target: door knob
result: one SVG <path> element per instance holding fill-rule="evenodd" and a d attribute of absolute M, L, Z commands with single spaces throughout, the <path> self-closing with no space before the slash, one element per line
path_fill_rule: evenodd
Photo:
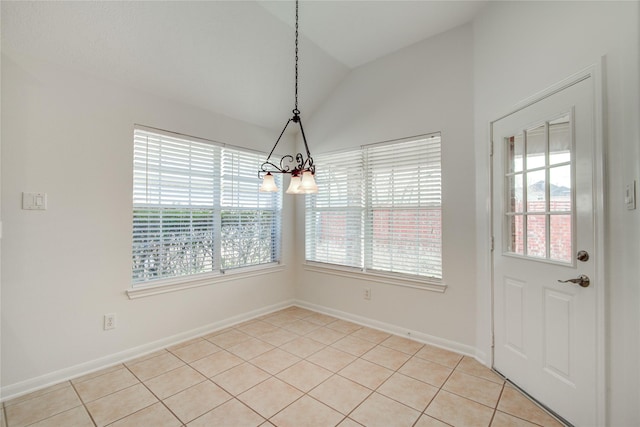
<path fill-rule="evenodd" d="M 587 287 L 590 285 L 590 281 L 589 277 L 583 274 L 577 277 L 577 278 L 565 280 L 558 280 L 558 282 L 563 283 L 571 283 L 580 285 L 582 287 Z"/>
<path fill-rule="evenodd" d="M 581 250 L 577 253 L 576 259 L 582 262 L 585 262 L 589 260 L 589 255 L 587 251 Z"/>

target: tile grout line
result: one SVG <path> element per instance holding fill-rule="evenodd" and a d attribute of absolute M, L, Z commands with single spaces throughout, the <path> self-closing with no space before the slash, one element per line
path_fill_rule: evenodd
<path fill-rule="evenodd" d="M 142 383 L 149 391 L 149 392 L 153 394 L 164 407 L 179 421 L 181 425 L 186 425 L 178 415 L 166 404 L 164 400 L 174 396 L 184 390 L 178 392 L 166 397 L 165 399 L 160 399 L 160 397 L 155 394 L 146 384 Z M 194 384 L 187 388 L 194 387 L 211 380 L 205 376 L 205 380 L 198 383 Z M 151 406 L 155 404 L 155 403 L 139 410 L 138 412 Z M 227 402 L 222 402 L 225 403 Z"/>
<path fill-rule="evenodd" d="M 203 413 L 192 419 L 187 422 L 182 422 L 182 420 L 176 415 L 182 426 L 185 426 L 190 423 L 202 417 L 212 411 L 229 402 L 234 399 L 239 401 L 239 402 L 243 404 L 245 403 L 241 401 L 218 385 L 211 379 L 207 378 L 206 382 L 207 380 L 208 381 L 219 387 L 232 397 Z M 254 409 L 252 408 L 248 408 L 252 410 Z M 200 384 L 204 382 L 206 381 L 199 383 Z"/>
<path fill-rule="evenodd" d="M 97 426 L 97 423 L 93 416 L 90 412 L 86 405 L 86 404 L 80 395 L 78 391 L 72 381 L 68 381 L 76 394 L 84 409 L 88 415 L 91 421 L 94 425 L 94 427 Z"/>
<path fill-rule="evenodd" d="M 432 416 L 426 413 L 429 407 L 435 400 L 442 390 L 442 388 L 453 374 L 463 359 L 464 358 L 461 358 L 451 372 L 438 388 L 438 390 L 430 401 L 422 412 L 421 416 L 425 415 L 430 417 Z M 446 424 L 450 424 L 445 421 L 435 417 L 432 417 L 433 418 Z"/>
<path fill-rule="evenodd" d="M 278 414 L 286 409 L 304 397 L 308 395 L 308 393 L 303 391 L 292 385 L 288 383 L 283 381 L 283 382 L 288 385 L 301 392 L 302 395 L 268 418 L 265 417 L 254 409 L 238 398 L 242 394 L 250 390 L 263 383 L 269 379 L 274 378 L 282 382 L 276 375 L 280 373 L 289 368 L 289 367 L 280 370 L 278 373 L 274 374 L 267 372 L 269 375 L 269 377 L 262 381 L 254 385 L 248 389 L 240 393 L 236 394 L 231 393 L 223 387 L 215 382 L 210 378 L 207 379 L 212 382 L 229 394 L 233 397 L 231 398 L 236 400 L 257 414 L 266 421 L 271 423 L 270 420 Z M 294 334 L 298 336 L 298 337 L 284 343 L 279 346 L 277 346 L 262 340 L 258 337 L 244 331 L 240 330 L 240 332 L 245 333 L 253 338 L 257 339 L 270 345 L 274 346 L 274 348 L 257 355 L 254 357 L 248 360 L 240 358 L 244 360 L 244 363 L 248 363 L 253 366 L 259 369 L 264 370 L 251 361 L 270 351 L 275 349 L 279 349 L 288 353 L 296 357 L 301 357 L 281 348 L 280 347 L 301 337 L 305 336 L 277 325 L 270 323 L 267 319 L 267 323 L 275 326 L 278 331 L 286 331 Z M 212 408 L 212 409 L 208 411 L 196 418 L 197 419 L 201 417 L 215 409 L 216 408 Z M 312 355 L 321 350 L 316 350 L 318 351 L 314 352 L 307 356 L 308 357 Z M 227 349 L 222 349 L 231 354 L 234 353 L 228 351 Z M 300 358 L 300 361 L 306 360 L 306 358 Z M 223 371 L 224 372 L 234 368 L 233 367 Z M 233 354 L 237 357 L 240 356 Z M 221 372 L 216 375 L 222 374 Z M 233 329 L 239 329 L 238 327 Z M 194 421 L 195 419 L 191 421 L 190 422 Z M 319 402 L 323 404 L 325 403 Z M 312 398 L 311 396 L 308 397 Z"/>
<path fill-rule="evenodd" d="M 256 410 L 238 398 L 238 396 L 233 396 L 232 399 L 236 399 L 239 403 L 243 405 L 263 419 L 264 421 L 261 422 L 260 425 L 265 424 L 263 423 L 269 420 L 261 414 Z M 215 409 L 213 409 L 209 411 L 205 413 L 205 414 L 210 412 Z M 225 404 L 230 401 L 226 401 L 228 402 L 222 403 Z M 220 407 L 221 405 L 217 406 Z"/>
<path fill-rule="evenodd" d="M 140 384 L 156 398 L 158 402 L 155 402 L 121 418 L 110 423 L 107 425 L 110 425 L 122 419 L 126 418 L 152 406 L 159 402 L 173 415 L 174 415 L 181 425 L 185 425 L 184 424 L 181 419 L 169 408 L 167 406 L 162 399 L 153 392 L 129 367 L 125 365 L 125 369 L 127 369 L 139 382 L 138 384 Z M 157 377 L 165 373 L 173 371 L 180 368 L 178 367 L 162 373 L 148 379 L 152 379 Z M 168 353 L 172 354 L 169 350 L 165 349 Z M 130 386 L 133 387 L 137 384 Z M 199 384 L 205 381 L 201 381 Z M 152 358 L 147 360 L 154 359 Z M 115 392 L 110 394 L 117 393 Z"/>
<path fill-rule="evenodd" d="M 502 389 L 501 387 L 500 393 L 496 402 L 494 410 L 492 416 L 490 420 L 489 425 L 490 426 L 492 425 L 495 418 L 496 414 L 498 411 L 497 409 L 503 394 L 506 382 L 503 382 Z"/>
<path fill-rule="evenodd" d="M 421 382 L 430 386 L 436 387 L 433 385 L 408 375 L 403 374 L 400 370 L 404 366 L 412 359 L 415 357 L 422 358 L 415 355 L 421 350 L 418 350 L 397 369 L 394 372 L 394 373 L 381 384 L 376 389 L 376 391 L 381 387 L 396 373 Z M 442 387 L 438 387 L 438 390 L 429 401 L 422 411 L 417 410 L 420 414 L 413 424 L 414 425 L 419 421 L 422 415 L 426 415 L 425 412 L 431 403 L 435 399 L 439 392 Z M 386 395 L 382 395 L 409 408 L 414 409 L 406 404 Z M 441 385 L 444 385 L 454 372 L 456 368 L 452 368 L 451 372 L 444 381 Z M 456 367 L 460 364 L 460 361 L 457 362 Z"/>
<path fill-rule="evenodd" d="M 379 385 L 361 402 L 354 408 L 350 411 L 349 416 L 366 401 L 370 397 L 375 393 L 377 393 L 384 397 L 389 399 L 402 405 L 410 409 L 415 410 L 415 409 L 407 405 L 406 404 L 384 394 L 377 391 L 395 374 L 398 374 L 406 376 L 415 380 L 431 386 L 433 386 L 425 382 L 404 374 L 399 371 L 404 366 L 411 360 L 415 357 L 425 360 L 416 355 L 424 346 L 424 344 L 421 348 L 412 354 L 405 353 L 400 351 L 400 352 L 409 356 L 409 358 L 396 369 L 392 371 L 394 372 L 388 377 Z M 394 350 L 393 348 L 387 347 L 382 344 L 387 338 L 386 338 L 370 350 L 364 353 L 360 356 L 355 356 L 358 358 L 355 360 L 362 360 L 371 363 L 375 364 L 384 368 L 389 369 L 388 367 L 380 365 L 374 361 L 370 361 L 361 357 L 365 355 L 377 347 L 380 346 Z M 430 403 L 435 397 L 435 394 L 423 411 L 416 410 L 419 414 L 417 419 L 413 424 L 417 423 Z M 338 373 L 335 374 L 351 381 L 351 379 L 344 377 Z"/>
<path fill-rule="evenodd" d="M 396 373 L 398 373 L 401 368 L 412 359 L 419 350 L 417 350 L 413 355 L 409 355 L 409 358 L 404 362 L 397 369 L 393 370 L 392 374 L 388 377 L 379 385 L 373 390 L 361 384 L 359 384 L 371 391 L 367 396 L 346 415 L 345 419 L 348 418 L 353 421 L 353 419 L 348 417 L 355 411 L 381 387 Z M 339 372 L 356 361 L 360 360 L 375 364 L 389 370 L 387 367 L 380 365 L 375 362 L 370 361 L 361 357 L 366 354 L 378 346 L 382 346 L 386 348 L 390 348 L 381 344 L 389 338 L 388 336 L 387 338 L 379 343 L 378 343 L 371 349 L 359 356 L 351 355 L 356 357 L 356 359 L 343 368 L 333 374 L 340 377 L 358 384 L 357 382 L 340 374 Z M 405 404 L 387 396 L 383 394 L 379 393 L 383 396 L 388 398 L 411 409 L 413 409 Z M 345 335 L 349 336 L 356 332 L 357 330 Z M 421 412 L 416 421 L 417 422 L 422 414 Z M 400 352 L 406 354 L 408 353 Z M 343 419 L 341 422 L 345 420 Z"/>
<path fill-rule="evenodd" d="M 58 386 L 62 385 L 66 382 L 73 391 L 80 402 L 80 405 L 77 405 L 70 408 L 65 409 L 47 416 L 46 417 L 32 422 L 24 426 L 26 427 L 46 420 L 59 415 L 76 408 L 83 406 L 83 402 L 80 398 L 75 389 L 71 383 L 72 382 L 68 380 L 54 385 L 54 386 Z M 59 391 L 56 389 L 29 399 L 25 400 L 24 402 L 20 402 L 14 405 L 21 405 L 28 402 L 30 400 L 34 400 L 52 393 Z M 6 411 L 4 412 L 5 418 L 5 422 L 7 425 L 9 427 L 9 422 Z M 3 411 L 6 407 L 3 402 Z M 63 386 L 59 390 L 67 388 Z"/>
<path fill-rule="evenodd" d="M 372 391 L 359 403 L 347 414 L 346 418 L 353 420 L 352 418 L 349 418 L 351 414 L 352 414 L 368 399 L 375 393 L 375 390 L 368 389 Z M 338 374 L 336 373 L 336 375 L 340 375 Z M 358 424 L 360 424 L 359 421 Z"/>
<path fill-rule="evenodd" d="M 529 423 L 536 426 L 543 427 L 542 425 L 514 414 L 505 411 L 499 410 L 498 409 L 499 404 L 505 389 L 506 389 L 508 385 L 508 381 L 504 380 L 503 388 L 502 388 L 501 392 L 500 397 L 497 404 L 496 405 L 496 413 L 499 412 Z M 544 408 L 539 408 L 542 409 L 546 414 L 551 415 Z M 528 399 L 528 396 L 524 395 L 523 396 Z M 553 419 L 556 420 L 556 418 L 552 416 Z M 495 418 L 495 413 L 494 416 Z"/>

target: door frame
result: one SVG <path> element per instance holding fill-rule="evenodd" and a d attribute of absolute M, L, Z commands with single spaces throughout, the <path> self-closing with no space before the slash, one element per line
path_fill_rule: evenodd
<path fill-rule="evenodd" d="M 605 221 L 604 123 L 604 97 L 605 59 L 604 55 L 600 61 L 525 99 L 518 103 L 510 110 L 489 123 L 490 187 L 489 191 L 490 199 L 490 233 L 491 251 L 490 255 L 491 297 L 491 367 L 494 368 L 495 336 L 495 284 L 493 240 L 495 236 L 493 220 L 494 192 L 494 168 L 493 163 L 494 127 L 495 123 L 575 84 L 590 78 L 593 90 L 594 122 L 593 126 L 594 142 L 593 163 L 593 178 L 594 248 L 596 295 L 596 401 L 596 416 L 598 425 L 606 425 L 606 311 L 606 304 L 605 243 L 604 231 Z"/>

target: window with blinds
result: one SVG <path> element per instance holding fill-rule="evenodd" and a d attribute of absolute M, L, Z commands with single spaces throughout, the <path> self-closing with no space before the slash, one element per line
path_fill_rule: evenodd
<path fill-rule="evenodd" d="M 281 193 L 259 193 L 259 180 L 256 172 L 264 155 L 193 138 L 136 128 L 134 132 L 132 285 L 144 285 L 157 280 L 204 274 L 217 274 L 222 270 L 270 263 L 279 261 Z"/>
<path fill-rule="evenodd" d="M 340 153 L 323 155 L 316 158 L 316 180 L 319 190 L 317 194 L 306 196 L 306 219 L 305 223 L 306 233 L 306 259 L 318 262 L 342 265 L 350 267 L 361 267 L 363 262 L 364 232 L 362 226 L 364 218 L 363 179 L 363 157 L 360 150 Z"/>
<path fill-rule="evenodd" d="M 318 194 L 306 197 L 306 260 L 355 268 L 367 272 L 425 277 L 438 280 L 442 279 L 441 188 L 441 137 L 439 133 L 419 137 L 365 146 L 358 150 L 316 156 Z"/>
<path fill-rule="evenodd" d="M 259 193 L 260 182 L 257 173 L 266 155 L 224 148 L 222 156 L 221 233 L 221 270 L 271 263 L 280 259 L 281 192 L 271 193 Z M 281 188 L 281 176 L 276 176 L 276 184 Z"/>

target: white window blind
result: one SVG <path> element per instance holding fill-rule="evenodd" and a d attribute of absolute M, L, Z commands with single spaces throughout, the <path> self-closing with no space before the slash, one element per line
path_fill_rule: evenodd
<path fill-rule="evenodd" d="M 363 230 L 362 226 L 364 217 L 363 205 L 362 154 L 360 150 L 348 152 L 316 156 L 316 162 L 317 168 L 316 181 L 320 189 L 318 193 L 306 198 L 307 207 L 306 211 L 306 248 L 306 260 L 361 268 L 363 259 Z"/>
<path fill-rule="evenodd" d="M 438 280 L 442 278 L 441 191 L 441 142 L 440 133 L 365 147 L 358 150 L 317 156 L 316 161 L 319 194 L 306 197 L 306 260 L 359 268 L 364 271 L 427 277 Z"/>
<path fill-rule="evenodd" d="M 202 274 L 217 274 L 223 268 L 235 268 L 277 261 L 279 257 L 280 194 L 259 196 L 256 162 L 260 155 L 198 139 L 136 128 L 134 133 L 132 282 L 134 286 L 157 280 Z M 262 248 L 269 247 L 268 256 L 246 256 L 246 252 L 231 245 L 230 241 L 253 241 L 255 247 Z M 259 217 L 269 218 L 269 232 L 256 234 L 253 230 L 265 228 L 265 221 L 256 217 L 255 212 L 260 212 Z M 253 180 L 249 179 L 249 169 L 254 176 Z"/>
<path fill-rule="evenodd" d="M 265 158 L 264 154 L 236 150 L 224 148 L 222 152 L 222 192 L 221 215 L 221 266 L 223 270 L 273 262 L 280 259 L 281 203 L 281 192 L 271 193 L 261 193 L 257 191 L 261 182 L 257 173 Z M 275 176 L 276 184 L 282 189 L 281 176 Z"/>
<path fill-rule="evenodd" d="M 440 136 L 432 135 L 427 137 L 388 144 L 370 146 L 365 149 L 366 162 L 367 202 L 365 265 L 369 270 L 442 278 L 441 257 L 441 159 Z"/>

